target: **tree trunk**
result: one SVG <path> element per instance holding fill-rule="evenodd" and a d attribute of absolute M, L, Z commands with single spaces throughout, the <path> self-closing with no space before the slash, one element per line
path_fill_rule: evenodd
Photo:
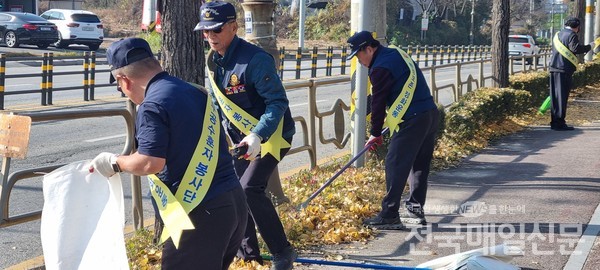
<path fill-rule="evenodd" d="M 202 1 L 194 0 L 162 0 L 161 8 L 162 8 L 161 18 L 162 24 L 162 65 L 164 69 L 172 75 L 186 81 L 203 85 L 205 76 L 205 57 L 203 47 L 203 39 L 201 31 L 193 31 L 194 27 L 199 21 L 199 12 Z"/>
<path fill-rule="evenodd" d="M 509 82 L 508 77 L 509 77 L 508 66 L 508 36 L 510 25 L 510 0 L 494 0 L 492 10 L 492 37 L 491 35 L 492 43 L 492 69 L 493 87 L 507 87 Z"/>

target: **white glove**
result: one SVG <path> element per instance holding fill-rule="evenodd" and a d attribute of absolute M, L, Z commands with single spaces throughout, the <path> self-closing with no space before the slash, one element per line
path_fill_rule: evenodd
<path fill-rule="evenodd" d="M 262 138 L 258 135 L 255 133 L 250 133 L 249 135 L 245 136 L 239 144 L 240 145 L 247 145 L 248 149 L 245 155 L 243 155 L 243 158 L 249 160 L 253 160 L 260 154 L 261 148 L 261 144 Z"/>
<path fill-rule="evenodd" d="M 591 42 L 589 45 L 591 46 L 592 53 L 593 51 L 595 46 L 595 42 Z"/>
<path fill-rule="evenodd" d="M 116 173 L 112 166 L 112 164 L 116 162 L 117 156 L 118 155 L 106 152 L 102 152 L 104 153 L 101 153 L 93 159 L 90 165 L 90 172 L 93 172 L 94 170 L 98 172 L 102 175 L 108 178 L 112 176 Z"/>

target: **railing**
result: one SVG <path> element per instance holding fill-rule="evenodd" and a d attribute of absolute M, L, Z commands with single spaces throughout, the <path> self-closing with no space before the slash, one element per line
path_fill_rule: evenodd
<path fill-rule="evenodd" d="M 99 73 L 107 73 L 111 70 L 107 68 L 97 69 L 98 65 L 106 63 L 104 57 L 100 58 L 93 52 L 86 52 L 81 56 L 56 56 L 52 53 L 44 53 L 42 57 L 15 57 L 7 58 L 5 54 L 0 54 L 0 110 L 5 110 L 5 96 L 13 95 L 39 93 L 42 106 L 53 105 L 53 93 L 60 91 L 82 91 L 83 101 L 94 101 L 96 88 L 111 86 L 107 83 L 96 83 L 96 78 Z M 296 49 L 293 55 L 283 47 L 280 51 L 280 59 L 279 74 L 282 80 L 289 79 L 289 74 L 294 74 L 293 79 L 310 78 L 318 77 L 317 71 L 325 69 L 325 76 L 345 75 L 349 73 L 349 63 L 346 59 L 347 47 L 335 48 L 330 46 L 325 49 L 325 53 L 320 54 L 318 48 L 314 47 L 311 53 L 306 53 L 300 48 Z M 463 63 L 490 59 L 490 46 L 407 46 L 402 49 L 407 51 L 421 68 L 446 66 L 451 63 Z M 523 56 L 510 57 L 510 74 L 535 70 L 546 67 L 549 48 L 544 46 L 536 59 L 543 58 L 542 66 L 535 64 L 527 66 Z M 6 75 L 7 62 L 26 61 L 40 63 L 41 73 L 17 74 Z M 41 78 L 41 83 L 39 88 L 20 90 L 6 89 L 6 81 L 15 78 Z M 53 84 L 57 77 L 65 75 L 81 75 L 83 79 L 83 84 L 56 88 Z M 65 71 L 57 72 L 54 67 L 56 62 L 66 60 L 81 62 L 82 67 L 81 71 Z M 295 64 L 293 68 L 285 68 L 286 63 L 295 58 Z M 310 71 L 310 75 L 302 76 L 302 71 Z"/>
<path fill-rule="evenodd" d="M 18 181 L 30 178 L 39 177 L 41 173 L 47 173 L 67 164 L 61 164 L 22 170 L 10 173 L 11 157 L 3 157 L 2 164 L 2 172 L 0 186 L 0 228 L 40 219 L 41 215 L 41 210 L 9 217 L 9 204 L 10 194 L 14 186 Z M 134 106 L 130 104 L 127 109 L 114 109 L 94 110 L 55 112 L 31 113 L 21 115 L 30 117 L 32 122 L 38 122 L 58 120 L 69 120 L 98 117 L 117 116 L 122 116 L 126 122 L 127 134 L 125 144 L 121 154 L 130 154 L 134 146 L 134 119 L 133 114 Z M 143 218 L 141 206 L 141 184 L 139 176 L 132 176 L 132 195 L 134 199 L 134 207 L 133 211 L 134 217 L 134 223 L 140 223 Z"/>

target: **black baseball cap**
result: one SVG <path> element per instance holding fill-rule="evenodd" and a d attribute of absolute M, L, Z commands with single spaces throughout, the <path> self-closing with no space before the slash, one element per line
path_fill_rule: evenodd
<path fill-rule="evenodd" d="M 110 45 L 106 52 L 107 60 L 110 69 L 113 70 L 121 68 L 133 63 L 144 59 L 149 57 L 153 57 L 153 54 L 149 45 L 147 41 L 143 39 L 139 38 L 126 38 L 115 42 Z M 111 85 L 115 80 L 115 79 L 111 71 L 109 83 L 110 81 Z"/>
<path fill-rule="evenodd" d="M 576 28 L 580 26 L 580 24 L 581 24 L 579 19 L 574 17 L 570 17 L 565 23 L 564 25 L 572 28 Z"/>
<path fill-rule="evenodd" d="M 371 32 L 367 31 L 360 31 L 362 32 L 357 32 L 353 35 L 347 40 L 348 45 L 351 49 L 351 53 L 348 55 L 347 60 L 349 60 L 356 55 L 357 52 L 361 49 L 366 46 L 374 43 L 375 41 Z"/>
<path fill-rule="evenodd" d="M 201 6 L 200 11 L 200 21 L 194 29 L 194 31 L 201 30 L 212 30 L 217 29 L 221 27 L 226 23 L 232 20 L 236 20 L 236 12 L 234 7 L 231 3 L 220 1 L 212 1 L 206 3 Z"/>

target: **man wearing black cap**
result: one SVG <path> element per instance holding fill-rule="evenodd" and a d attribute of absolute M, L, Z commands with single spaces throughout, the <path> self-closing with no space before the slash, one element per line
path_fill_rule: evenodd
<path fill-rule="evenodd" d="M 128 96 L 138 107 L 136 125 L 137 152 L 130 155 L 118 155 L 110 153 L 100 153 L 91 163 L 90 171 L 95 171 L 106 177 L 122 172 L 143 176 L 147 175 L 157 214 L 165 224 L 161 240 L 165 242 L 162 254 L 162 269 L 228 269 L 242 241 L 247 219 L 247 211 L 244 192 L 235 174 L 223 129 L 219 123 L 218 114 L 206 92 L 172 76 L 163 71 L 159 63 L 154 57 L 147 42 L 138 38 L 128 38 L 113 43 L 107 50 L 107 59 L 111 69 L 110 81 L 118 83 L 118 89 Z"/>
<path fill-rule="evenodd" d="M 588 45 L 583 45 L 579 43 L 577 34 L 580 30 L 580 20 L 577 18 L 569 18 L 565 24 L 565 28 L 555 35 L 552 42 L 553 46 L 552 55 L 550 61 L 550 82 L 549 86 L 552 105 L 551 108 L 551 121 L 550 125 L 552 130 L 561 131 L 575 130 L 572 126 L 567 125 L 565 119 L 567 107 L 567 102 L 572 84 L 572 77 L 577 68 L 578 62 L 577 54 L 584 54 L 591 50 L 594 46 L 594 42 Z"/>
<path fill-rule="evenodd" d="M 351 49 L 348 59 L 356 56 L 359 63 L 369 69 L 369 76 L 372 86 L 372 92 L 371 109 L 372 107 L 370 137 L 365 145 L 371 145 L 372 150 L 378 145 L 382 144 L 383 140 L 381 132 L 384 125 L 389 127 L 391 136 L 385 161 L 385 168 L 387 192 L 382 202 L 382 211 L 374 217 L 364 220 L 363 224 L 368 227 L 372 227 L 380 229 L 403 229 L 403 223 L 426 224 L 423 208 L 425 204 L 427 189 L 427 183 L 439 122 L 439 113 L 420 69 L 405 52 L 397 48 L 388 48 L 383 46 L 367 31 L 360 31 L 349 38 L 348 43 Z M 399 216 L 400 200 L 408 178 L 410 182 L 410 192 L 405 201 L 406 212 Z"/>
<path fill-rule="evenodd" d="M 234 144 L 248 149 L 242 157 L 234 160 L 236 171 L 245 192 L 250 213 L 245 238 L 237 255 L 245 260 L 255 260 L 262 264 L 255 227 L 256 226 L 273 257 L 273 269 L 291 269 L 297 256 L 296 252 L 287 239 L 280 219 L 271 201 L 266 195 L 265 190 L 270 176 L 281 159 L 289 151 L 295 128 L 291 115 L 285 90 L 277 73 L 272 56 L 260 48 L 237 37 L 238 26 L 235 9 L 232 4 L 221 1 L 213 1 L 201 5 L 200 20 L 195 29 L 202 31 L 212 50 L 207 57 L 207 63 L 212 94 L 215 101 L 219 106 L 229 136 Z"/>

